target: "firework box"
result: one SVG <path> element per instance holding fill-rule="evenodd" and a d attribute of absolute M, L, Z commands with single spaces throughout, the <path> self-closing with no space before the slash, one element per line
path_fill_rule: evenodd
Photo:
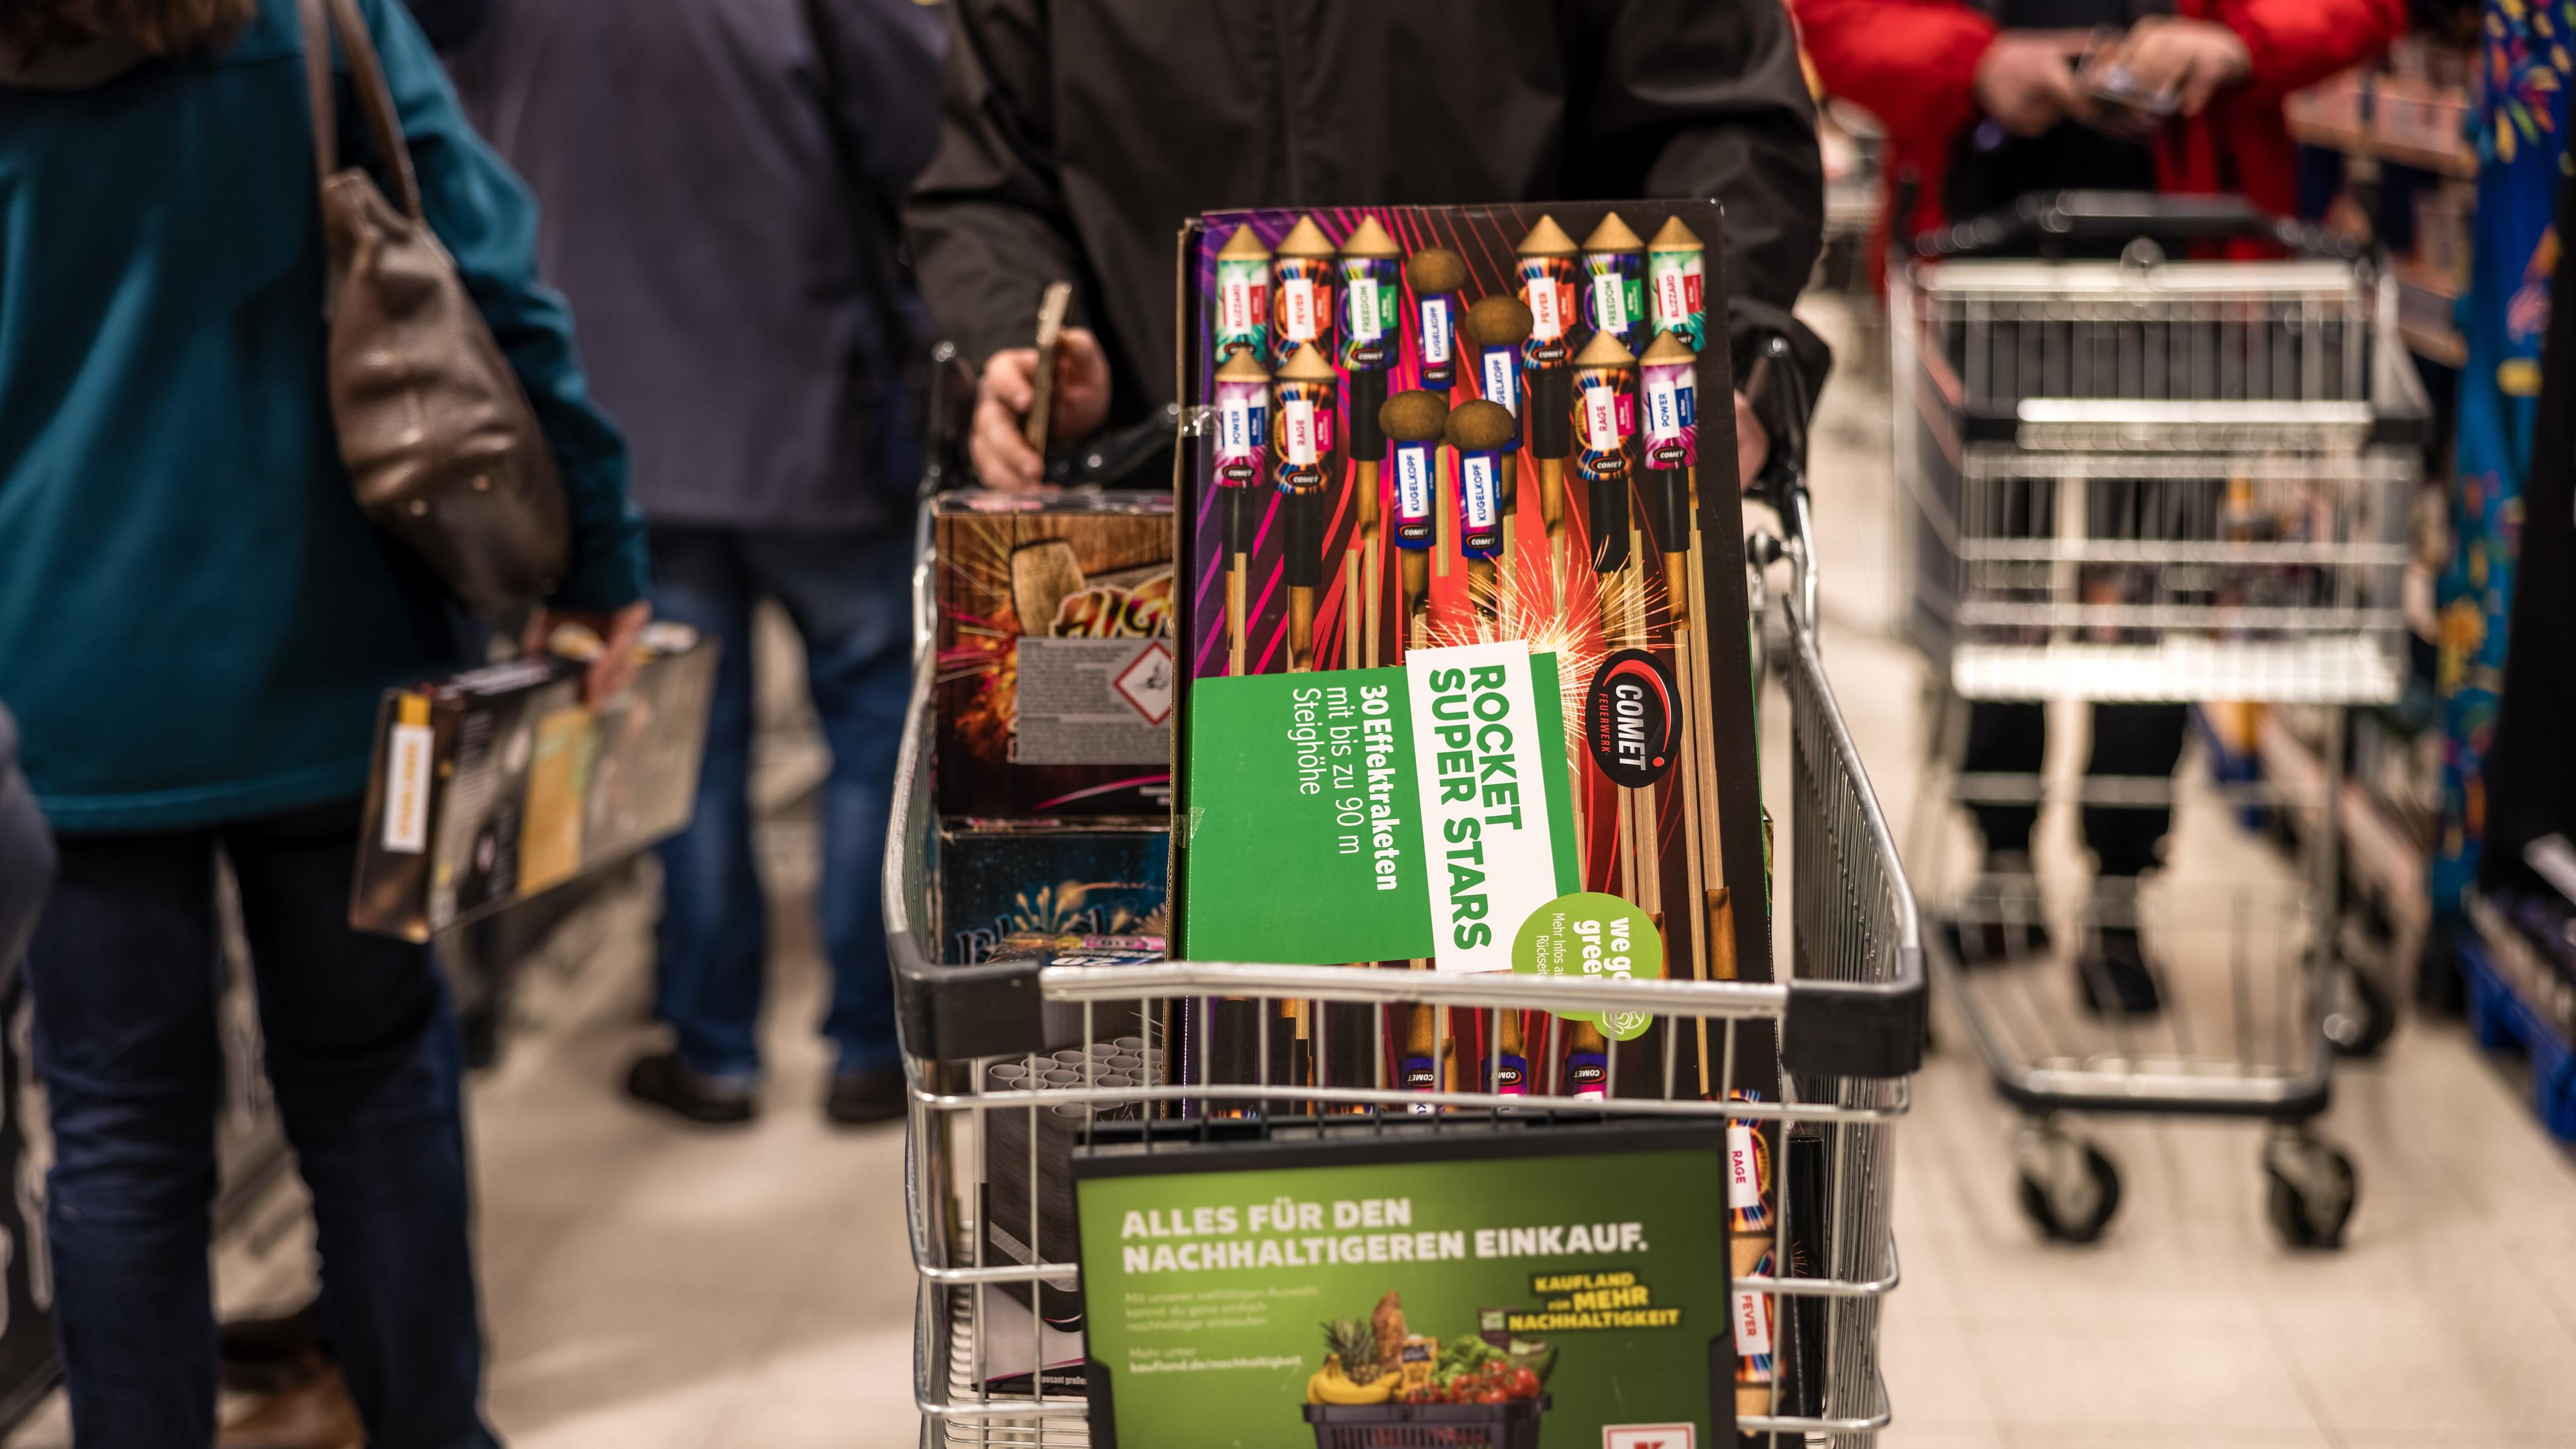
<path fill-rule="evenodd" d="M 485 667 L 387 693 L 381 707 L 350 910 L 354 928 L 416 940 L 502 909 L 679 832 L 691 818 L 719 648 L 684 626 L 662 623 L 647 628 L 643 662 L 632 688 L 595 708 L 582 700 L 583 661 L 551 656 Z"/>
<path fill-rule="evenodd" d="M 1541 1126 L 1493 1134 L 1378 1123 L 1362 1131 L 1197 1143 L 1111 1131 L 1071 1152 L 1093 1443 L 1130 1445 L 1227 1444 L 1239 1449 L 1301 1449 L 1320 1444 L 1461 1443 L 1554 1449 L 1731 1444 L 1736 1426 L 1735 1292 L 1725 1225 L 1725 1156 L 1717 1124 Z M 1415 1384 L 1470 1356 L 1506 1363 L 1511 1386 L 1475 1403 L 1351 1402 L 1354 1379 Z"/>
<path fill-rule="evenodd" d="M 1171 638 L 1174 544 L 1172 498 L 1160 493 L 1078 493 L 1037 497 L 970 492 L 943 495 L 930 505 L 937 565 L 938 663 L 934 767 L 937 808 L 949 820 L 1163 819 L 1168 813 L 1175 669 Z"/>
<path fill-rule="evenodd" d="M 1016 932 L 1004 937 L 985 959 L 987 964 L 1016 964 L 1041 969 L 1049 967 L 1136 966 L 1159 964 L 1168 958 L 1165 938 L 1152 934 L 1104 935 L 1073 933 Z M 1135 998 L 1090 1003 L 1090 1024 L 1086 1032 L 1083 1002 L 1050 1000 L 1043 1003 L 1041 1051 L 1076 1052 L 1104 1043 L 1133 1037 L 1140 1045 L 1151 1033 Z"/>
<path fill-rule="evenodd" d="M 1082 827 L 984 827 L 943 829 L 938 844 L 938 911 L 946 964 L 980 965 L 1008 946 L 1016 959 L 1032 948 L 1025 943 L 1072 937 L 1161 937 L 1165 920 L 1169 855 L 1167 831 L 1159 825 Z"/>
<path fill-rule="evenodd" d="M 1181 390 L 1198 424 L 1185 430 L 1180 471 L 1183 685 L 1176 720 L 1174 940 L 1180 956 L 1318 964 L 1422 961 L 1435 968 L 1708 978 L 1769 976 L 1768 908 L 1723 276 L 1723 214 L 1709 201 L 1211 212 L 1182 230 Z M 1513 437 L 1484 450 L 1402 446 L 1377 436 L 1377 399 L 1419 389 L 1511 408 Z M 1528 338 L 1498 347 L 1466 320 L 1475 302 L 1501 294 L 1524 302 Z M 1433 247 L 1450 252 L 1456 283 L 1435 293 L 1414 266 Z M 1419 648 L 1408 615 L 1406 552 L 1427 576 Z M 1551 487 L 1539 455 L 1563 449 L 1562 487 Z"/>

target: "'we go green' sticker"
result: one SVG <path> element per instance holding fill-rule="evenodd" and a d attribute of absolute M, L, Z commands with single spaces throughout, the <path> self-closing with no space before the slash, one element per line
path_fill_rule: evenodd
<path fill-rule="evenodd" d="M 1579 892 L 1558 897 L 1529 916 L 1515 937 L 1511 969 L 1528 974 L 1596 980 L 1655 980 L 1663 974 L 1662 942 L 1650 916 L 1630 902 L 1605 892 Z M 1563 1019 L 1595 1022 L 1606 1039 L 1625 1042 L 1642 1034 L 1652 1022 L 1651 1014 L 1635 1011 L 1563 1013 Z"/>

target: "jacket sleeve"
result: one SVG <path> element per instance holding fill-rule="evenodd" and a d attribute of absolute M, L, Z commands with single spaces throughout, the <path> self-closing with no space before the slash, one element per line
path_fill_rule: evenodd
<path fill-rule="evenodd" d="M 2236 32 L 2247 46 L 2252 66 L 2251 89 L 2274 96 L 2288 95 L 2370 58 L 2396 39 L 2407 23 L 2407 0 L 2219 0 L 2212 16 Z"/>
<path fill-rule="evenodd" d="M 573 540 L 573 562 L 551 603 L 566 609 L 609 610 L 644 597 L 648 578 L 642 523 L 628 498 L 626 441 L 613 421 L 590 399 L 565 298 L 538 281 L 535 254 L 537 210 L 531 193 L 469 125 L 440 65 L 408 12 L 394 0 L 361 0 L 414 164 L 428 222 L 457 263 L 461 276 L 526 390 L 555 457 L 567 496 Z"/>
<path fill-rule="evenodd" d="M 1568 163 L 1592 178 L 1577 194 L 1715 197 L 1726 209 L 1724 262 L 1734 374 L 1741 385 L 1755 346 L 1770 333 L 1787 337 L 1813 399 L 1832 363 L 1828 347 L 1790 314 L 1821 249 L 1824 195 L 1815 116 L 1793 30 L 1782 0 L 1606 0 L 1583 19 L 1600 40 L 1596 74 Z M 1605 157 L 1647 157 L 1640 176 L 1601 175 Z M 1775 437 L 1781 432 L 1779 417 L 1768 416 Z"/>
<path fill-rule="evenodd" d="M 943 331 L 976 371 L 995 351 L 1029 344 L 1041 290 L 1049 278 L 1074 279 L 1079 297 L 1097 296 L 1097 284 L 1074 232 L 1052 155 L 1051 54 L 1035 0 L 952 0 L 938 147 L 913 193 L 905 217 L 924 299 Z"/>
<path fill-rule="evenodd" d="M 1978 114 L 1973 77 L 1998 28 L 1994 22 L 1960 0 L 1793 0 L 1805 46 L 1827 94 L 1849 101 L 1876 116 L 1892 138 L 1923 138 L 1944 149 Z"/>

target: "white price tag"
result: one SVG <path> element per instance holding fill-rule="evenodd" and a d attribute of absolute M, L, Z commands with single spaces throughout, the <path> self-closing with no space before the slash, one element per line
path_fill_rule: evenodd
<path fill-rule="evenodd" d="M 397 724 L 391 732 L 387 757 L 381 844 L 386 853 L 417 854 L 425 849 L 431 786 L 432 729 L 424 725 Z"/>
<path fill-rule="evenodd" d="M 1446 364 L 1451 359 L 1452 339 L 1449 302 L 1443 297 L 1424 300 L 1421 304 L 1420 342 L 1423 361 L 1432 365 Z"/>
<path fill-rule="evenodd" d="M 1735 1305 L 1733 1336 L 1738 1357 L 1769 1356 L 1774 1350 L 1768 1305 L 1763 1295 L 1749 1291 L 1739 1291 L 1735 1293 Z"/>
<path fill-rule="evenodd" d="M 1471 454 L 1462 461 L 1461 491 L 1468 528 L 1477 529 L 1493 526 L 1498 520 L 1498 491 L 1495 456 L 1490 454 Z"/>
<path fill-rule="evenodd" d="M 1552 277 L 1540 277 L 1529 281 L 1526 290 L 1533 321 L 1532 335 L 1542 341 L 1556 339 L 1564 333 L 1565 323 L 1560 304 L 1560 291 Z"/>
<path fill-rule="evenodd" d="M 1728 1199 L 1731 1210 L 1749 1210 L 1762 1204 L 1755 1132 L 1748 1123 L 1731 1121 L 1727 1130 L 1729 1169 Z"/>
<path fill-rule="evenodd" d="M 1517 415 L 1519 403 L 1513 352 L 1508 348 L 1490 348 L 1482 354 L 1482 390 L 1486 399 L 1498 403 Z"/>
<path fill-rule="evenodd" d="M 1251 434 L 1251 409 L 1247 400 L 1239 396 L 1226 397 L 1220 404 L 1220 428 L 1219 451 L 1223 454 L 1251 453 L 1255 447 Z"/>
<path fill-rule="evenodd" d="M 1311 278 L 1294 277 L 1284 280 L 1280 290 L 1280 324 L 1283 335 L 1292 340 L 1302 342 L 1314 340 L 1318 335 L 1317 301 L 1315 284 Z"/>
<path fill-rule="evenodd" d="M 1584 394 L 1584 412 L 1586 427 L 1586 447 L 1596 453 L 1615 452 L 1620 446 L 1613 391 L 1607 388 L 1588 388 Z"/>
<path fill-rule="evenodd" d="M 1292 465 L 1303 467 L 1315 465 L 1319 460 L 1316 411 L 1313 401 L 1305 398 L 1283 399 L 1282 442 L 1283 454 Z"/>
<path fill-rule="evenodd" d="M 1596 274 L 1593 278 L 1594 307 L 1601 331 L 1625 332 L 1631 323 L 1625 309 L 1626 304 L 1622 278 L 1615 274 Z"/>
<path fill-rule="evenodd" d="M 1354 277 L 1347 282 L 1353 341 L 1368 342 L 1377 340 L 1383 334 L 1378 283 L 1374 277 Z"/>
<path fill-rule="evenodd" d="M 1257 325 L 1254 318 L 1254 301 L 1257 286 L 1251 278 L 1237 274 L 1226 277 L 1221 292 L 1221 327 L 1226 332 L 1242 332 L 1251 330 Z"/>
<path fill-rule="evenodd" d="M 1656 278 L 1656 295 L 1661 325 L 1668 327 L 1677 325 L 1688 317 L 1690 311 L 1683 272 L 1678 268 L 1667 268 L 1659 272 Z"/>
<path fill-rule="evenodd" d="M 1430 447 L 1422 444 L 1404 444 L 1396 448 L 1396 505 L 1398 516 L 1403 519 L 1417 521 L 1429 518 L 1433 508 Z"/>
<path fill-rule="evenodd" d="M 1681 403 L 1682 389 L 1670 382 L 1660 380 L 1648 386 L 1646 430 L 1649 437 L 1658 440 L 1680 438 L 1684 423 Z"/>

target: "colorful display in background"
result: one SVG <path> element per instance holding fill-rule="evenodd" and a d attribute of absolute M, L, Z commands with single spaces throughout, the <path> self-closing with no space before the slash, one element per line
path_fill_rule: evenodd
<path fill-rule="evenodd" d="M 2540 372 L 2559 239 L 2552 223 L 2557 181 L 2566 153 L 2571 39 L 2576 39 L 2576 0 L 2488 0 L 2482 22 L 2480 78 L 2472 122 L 2481 163 L 2473 228 L 2473 283 L 2461 310 L 2469 357 L 2461 376 L 2451 529 L 2455 552 L 2437 590 L 2443 766 L 2431 886 L 2437 911 L 2456 913 L 2462 893 L 2476 876 L 2484 824 L 2483 773 L 2496 719 Z"/>

